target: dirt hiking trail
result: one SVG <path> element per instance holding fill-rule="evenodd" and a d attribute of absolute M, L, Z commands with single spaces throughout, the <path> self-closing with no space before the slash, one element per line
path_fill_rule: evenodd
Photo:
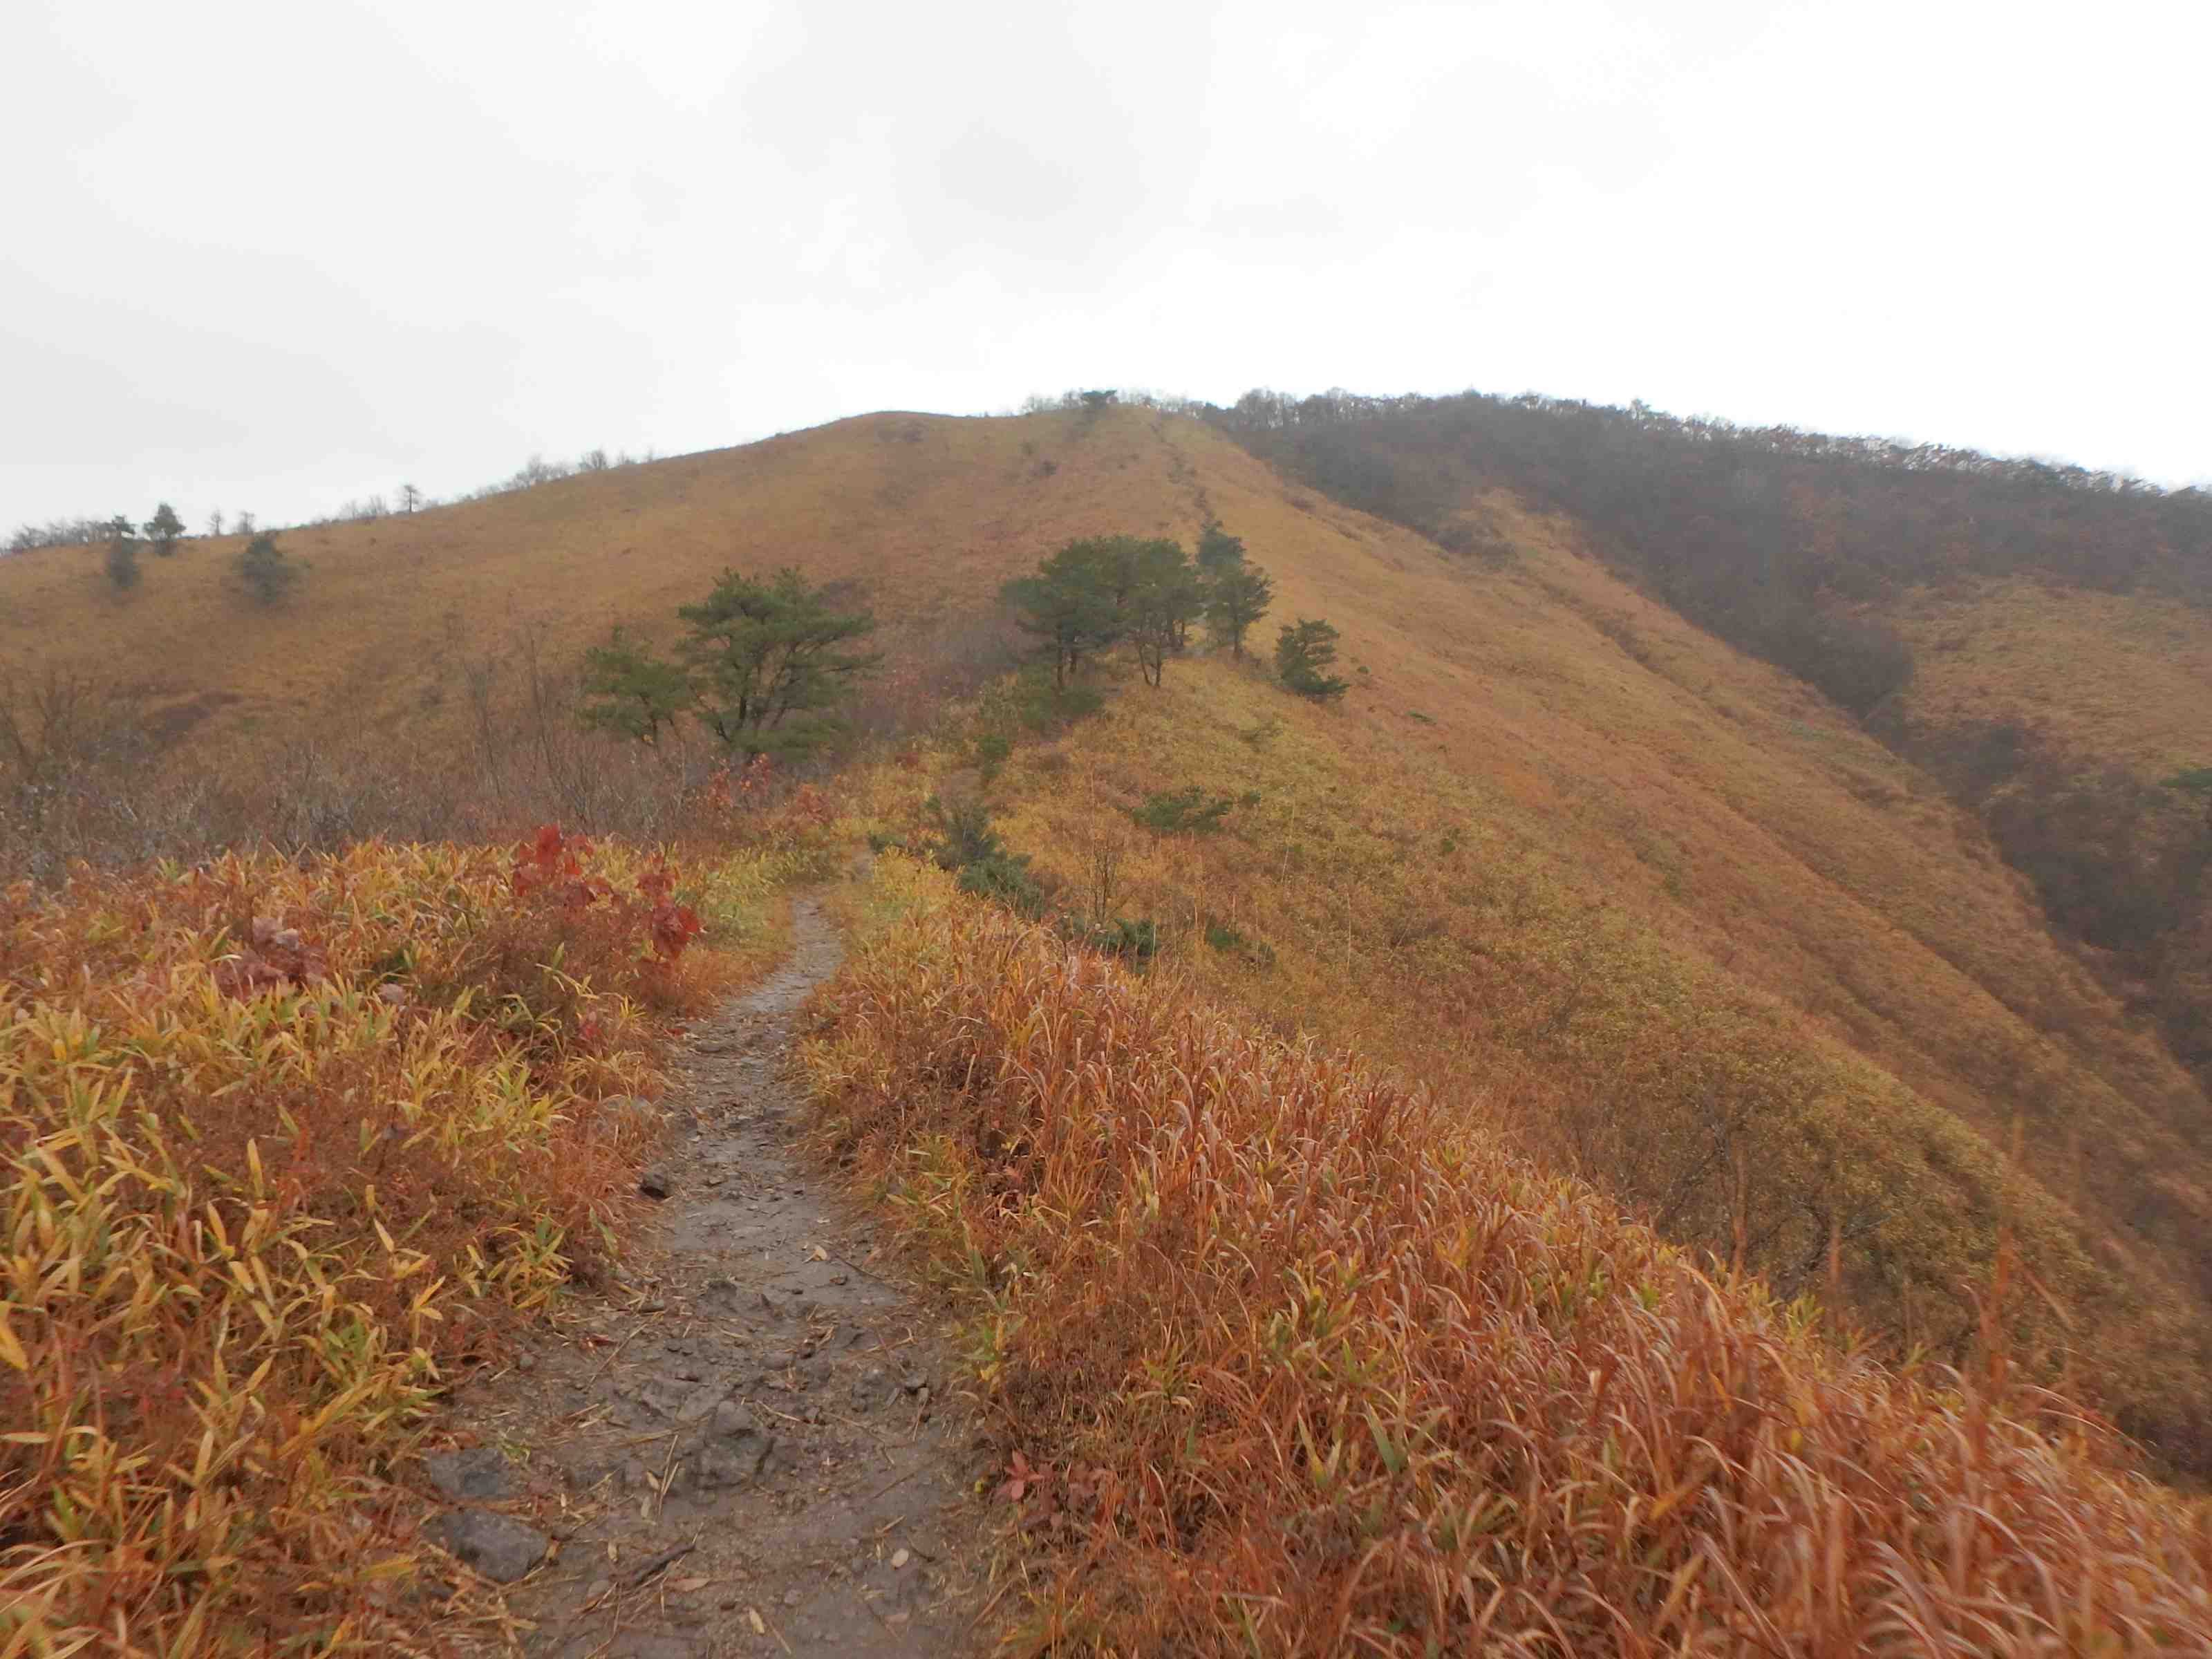
<path fill-rule="evenodd" d="M 788 1075 L 798 1006 L 840 963 L 842 942 L 810 898 L 794 908 L 795 949 L 774 975 L 695 1027 L 676 1058 L 665 1148 L 641 1185 L 660 1202 L 611 1297 L 593 1300 L 580 1320 L 532 1333 L 513 1368 L 459 1390 L 451 1426 L 469 1449 L 432 1455 L 432 1479 L 455 1505 L 433 1523 L 433 1534 L 507 1590 L 525 1653 L 552 1659 L 690 1659 L 726 1655 L 957 1656 L 981 1651 L 969 1562 L 979 1518 L 963 1496 L 988 1468 L 966 1408 L 946 1397 L 950 1364 L 933 1316 L 872 1253 L 872 1226 L 792 1146 L 803 1101 Z"/>

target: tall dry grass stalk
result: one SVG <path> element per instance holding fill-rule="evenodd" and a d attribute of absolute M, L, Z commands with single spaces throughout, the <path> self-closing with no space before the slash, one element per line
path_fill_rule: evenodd
<path fill-rule="evenodd" d="M 823 1141 L 890 1193 L 912 1232 L 969 1293 L 981 1387 L 1016 1463 L 1002 1494 L 1056 1546 L 1030 1650 L 1116 1653 L 2030 1654 L 2205 1651 L 2212 1638 L 2212 1528 L 2203 1510 L 2127 1472 L 2112 1441 L 2089 1417 L 2007 1377 L 1998 1285 L 1988 1288 L 1990 1350 L 1965 1370 L 1891 1370 L 1822 1340 L 1813 1310 L 1701 1273 L 1580 1182 L 1541 1178 L 1438 1102 L 1314 1045 L 1259 1036 L 1163 981 L 1146 981 L 946 891 L 932 873 L 888 860 L 880 880 L 905 919 L 854 960 L 827 997 L 825 1030 L 809 1048 Z"/>

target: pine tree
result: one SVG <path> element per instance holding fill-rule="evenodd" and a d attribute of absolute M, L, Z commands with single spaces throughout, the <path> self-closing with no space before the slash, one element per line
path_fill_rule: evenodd
<path fill-rule="evenodd" d="M 1231 643 L 1234 655 L 1241 660 L 1245 635 L 1269 610 L 1273 598 L 1273 581 L 1261 568 L 1245 563 L 1240 556 L 1235 563 L 1224 568 L 1212 578 L 1206 591 L 1206 614 L 1209 629 L 1216 641 Z"/>
<path fill-rule="evenodd" d="M 692 630 L 687 647 L 697 717 L 727 747 L 744 755 L 798 753 L 830 741 L 844 729 L 832 711 L 858 678 L 879 665 L 880 654 L 848 648 L 877 626 L 868 612 L 838 611 L 826 589 L 810 587 L 795 569 L 786 567 L 764 581 L 726 570 L 706 600 L 678 611 Z"/>
<path fill-rule="evenodd" d="M 234 568 L 255 598 L 264 605 L 275 605 L 289 593 L 301 574 L 301 568 L 279 550 L 275 532 L 264 532 L 253 535 L 246 549 L 237 556 Z"/>
<path fill-rule="evenodd" d="M 167 557 L 173 552 L 176 544 L 185 532 L 184 523 L 168 502 L 160 503 L 155 514 L 145 524 L 144 530 L 157 556 Z"/>
<path fill-rule="evenodd" d="M 1206 525 L 1202 532 L 1196 555 L 1196 562 L 1200 569 L 1210 577 L 1217 577 L 1225 570 L 1243 564 L 1246 556 L 1242 539 L 1228 533 L 1218 520 Z"/>
<path fill-rule="evenodd" d="M 586 650 L 583 676 L 584 704 L 580 716 L 586 726 L 615 732 L 654 746 L 665 733 L 672 732 L 682 713 L 696 701 L 690 680 L 684 668 L 626 642 L 618 627 L 608 644 Z"/>
<path fill-rule="evenodd" d="M 1125 631 L 1122 605 L 1132 568 L 1121 556 L 1119 544 L 1128 538 L 1090 538 L 1070 542 L 1041 562 L 1036 574 L 1011 580 L 1002 586 L 1001 597 L 1016 610 L 1018 624 L 1038 638 L 1041 648 L 1053 655 L 1055 687 L 1064 688 L 1085 656 L 1113 644 Z"/>
<path fill-rule="evenodd" d="M 1190 622 L 1202 612 L 1206 594 L 1198 573 L 1182 546 L 1172 540 L 1157 539 L 1137 543 L 1132 563 L 1132 578 L 1123 605 L 1129 633 L 1134 643 L 1144 678 L 1155 688 L 1163 683 L 1165 656 L 1183 647 Z"/>
<path fill-rule="evenodd" d="M 1275 656 L 1278 675 L 1288 690 L 1316 700 L 1328 701 L 1341 697 L 1349 688 L 1349 682 L 1327 672 L 1335 658 L 1339 631 L 1325 621 L 1301 619 L 1295 625 L 1285 623 L 1280 629 Z"/>
<path fill-rule="evenodd" d="M 137 556 L 137 544 L 133 537 L 133 526 L 129 518 L 118 515 L 109 525 L 112 538 L 106 560 L 106 574 L 117 590 L 126 592 L 135 587 L 141 580 L 142 573 Z"/>

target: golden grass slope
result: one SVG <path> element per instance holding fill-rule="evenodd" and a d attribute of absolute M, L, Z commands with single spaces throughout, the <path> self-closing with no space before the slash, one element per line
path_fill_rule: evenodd
<path fill-rule="evenodd" d="M 1944 590 L 1919 589 L 1902 596 L 1887 611 L 1914 647 L 1916 673 L 1905 695 L 1905 717 L 1912 726 L 1940 729 L 2009 720 L 2044 733 L 2075 754 L 2117 762 L 2150 782 L 2212 758 L 2212 635 L 2201 609 L 2151 594 L 2060 591 L 2031 581 L 1961 581 Z"/>
<path fill-rule="evenodd" d="M 958 625 L 1044 544 L 1098 528 L 1188 529 L 1188 516 L 1163 517 L 1183 495 L 1155 489 L 1158 451 L 1145 425 L 1127 416 L 1091 424 L 1073 415 L 1015 422 L 882 414 L 730 450 L 581 475 L 501 496 L 399 517 L 282 532 L 279 545 L 311 568 L 290 599 L 271 610 L 252 605 L 229 572 L 243 538 L 191 539 L 171 559 L 145 558 L 142 586 L 120 596 L 106 582 L 97 550 L 46 550 L 0 559 L 0 660 L 97 662 L 146 687 L 180 726 L 204 720 L 210 733 L 269 731 L 302 721 L 341 721 L 346 728 L 459 727 L 464 714 L 463 665 L 531 628 L 550 660 L 563 666 L 618 623 L 654 636 L 675 630 L 674 608 L 702 597 L 725 567 L 764 571 L 787 562 L 817 580 L 860 580 L 886 627 L 896 665 L 928 653 L 932 631 Z"/>
<path fill-rule="evenodd" d="M 1353 690 L 1340 711 L 1316 710 L 1218 661 L 1176 664 L 1158 694 L 1127 683 L 1105 714 L 1009 769 L 1007 838 L 1082 891 L 1115 841 L 1124 848 L 1113 910 L 1160 919 L 1188 969 L 1285 1022 L 1350 1039 L 1483 1101 L 1529 1146 L 1593 1172 L 1674 1232 L 1757 1262 L 1791 1291 L 1838 1279 L 1852 1308 L 1900 1339 L 1954 1345 L 1972 1325 L 1963 1281 L 1987 1270 L 2005 1230 L 2020 1237 L 2068 1314 L 2040 1332 L 2054 1365 L 2089 1364 L 2106 1398 L 2177 1454 L 2202 1436 L 2193 1382 L 2204 1365 L 2207 1213 L 2203 1100 L 2190 1080 L 2050 937 L 2030 896 L 1938 788 L 1793 679 L 1735 653 L 1579 556 L 1563 528 L 1490 501 L 1516 554 L 1503 566 L 1468 565 L 1411 534 L 1286 492 L 1273 475 L 1200 428 L 1167 424 L 1164 476 L 1202 496 L 1279 580 L 1278 617 L 1324 614 L 1343 629 Z M 1258 799 L 1218 842 L 1147 844 L 1121 814 L 1153 792 L 1194 785 Z M 1211 922 L 1271 946 L 1272 966 L 1201 943 Z"/>
<path fill-rule="evenodd" d="M 2201 1321 L 2179 1249 L 2166 1255 L 2112 1218 L 2136 1180 L 2182 1177 L 2187 1158 L 2153 1171 L 2115 1162 L 2120 1133 L 2088 1148 L 2021 1139 L 2047 1173 L 2014 1158 L 2002 1069 L 2049 1046 L 1971 979 L 1876 916 L 1860 918 L 1786 860 L 1733 874 L 1714 927 L 1700 931 L 1658 868 L 1639 884 L 1598 830 L 1467 781 L 1375 721 L 1297 704 L 1257 678 L 1208 662 L 1181 665 L 1158 694 L 1131 682 L 1102 714 L 1052 745 L 1018 750 L 1004 781 L 1004 838 L 1060 878 L 1073 908 L 1157 920 L 1173 971 L 1294 1030 L 1352 1042 L 1445 1091 L 1467 1112 L 1553 1164 L 1582 1169 L 1663 1227 L 1765 1270 L 1784 1291 L 1838 1291 L 1848 1311 L 1897 1339 L 1954 1352 L 1973 1328 L 1971 1293 L 2008 1229 L 2075 1325 L 2032 1321 L 2044 1370 L 2062 1372 L 2076 1348 L 2102 1396 L 2168 1443 L 2185 1440 Z M 1762 902 L 1809 928 L 1856 923 L 1838 948 L 1880 951 L 1869 968 L 1896 988 L 1887 1008 L 1860 1007 L 1856 1039 L 1769 988 L 1789 975 L 1819 994 L 1823 957 L 1728 922 Z M 1219 836 L 1151 840 L 1123 816 L 1151 793 L 1196 782 L 1256 803 L 1234 811 Z M 2067 1060 L 2066 1084 L 2148 1140 L 2172 1148 L 2175 1140 L 2087 1064 Z M 1945 1018 L 1979 1023 L 1960 1053 L 1942 1053 Z M 1103 856 L 1116 866 L 1103 903 L 1091 896 Z"/>
<path fill-rule="evenodd" d="M 309 714 L 387 730 L 459 723 L 461 663 L 484 641 L 529 623 L 556 660 L 624 622 L 651 631 L 724 568 L 794 563 L 815 579 L 859 582 L 890 628 L 894 679 L 986 609 L 997 584 L 1071 536 L 1128 531 L 1191 538 L 1217 515 L 1278 581 L 1275 620 L 1322 615 L 1341 628 L 1352 692 L 1340 711 L 1315 711 L 1217 662 L 1173 663 L 1157 696 L 1131 684 L 1103 718 L 1011 768 L 1012 840 L 1077 883 L 1121 811 L 1151 791 L 1197 784 L 1261 796 L 1218 844 L 1136 848 L 1121 910 L 1158 914 L 1190 964 L 1283 1019 L 1361 1038 L 1392 1061 L 1474 1087 L 1530 1145 L 1595 1171 L 1678 1232 L 1761 1261 L 1788 1286 L 1826 1282 L 1832 1254 L 1857 1305 L 1903 1334 L 1949 1340 L 1966 1322 L 1955 1269 L 1984 1270 L 2006 1226 L 2039 1241 L 2033 1260 L 2073 1309 L 2114 1285 L 2132 1422 L 2200 1439 L 2212 1206 L 2203 1097 L 2051 939 L 2020 884 L 1934 786 L 1796 681 L 1726 648 L 1580 556 L 1572 530 L 1495 496 L 1473 504 L 1512 556 L 1481 563 L 1302 491 L 1200 424 L 1134 410 L 999 420 L 872 416 L 750 447 L 569 479 L 478 503 L 286 538 L 315 568 L 286 607 L 258 611 L 226 586 L 223 544 L 192 544 L 118 600 L 86 553 L 46 552 L 0 562 L 0 654 L 100 654 L 216 732 Z M 1275 946 L 1273 969 L 1200 943 L 1208 915 Z M 1752 1158 L 1769 1121 L 1794 1136 L 1778 1173 Z M 2047 1342 L 2094 1351 L 2103 1338 L 2053 1322 Z"/>
<path fill-rule="evenodd" d="M 2111 1470 L 2099 1437 L 2025 1396 L 2011 1403 L 1994 1285 L 1986 1352 L 1966 1375 L 1896 1371 L 1833 1350 L 1753 1285 L 1717 1285 L 1579 1182 L 1539 1176 L 1453 1099 L 1404 1085 L 1347 1054 L 1258 1034 L 1164 975 L 1139 978 L 950 891 L 937 872 L 890 860 L 877 873 L 882 908 L 905 913 L 834 981 L 809 1052 L 823 1145 L 879 1188 L 969 1310 L 981 1385 L 1011 1469 L 995 1498 L 1017 1508 L 1036 1565 L 1023 1652 L 1223 1655 L 2054 1654 L 2196 1652 L 2212 1644 L 2212 1553 L 2203 1507 Z"/>

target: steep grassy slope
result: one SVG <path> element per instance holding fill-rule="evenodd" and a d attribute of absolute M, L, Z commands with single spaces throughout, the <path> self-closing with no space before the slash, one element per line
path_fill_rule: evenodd
<path fill-rule="evenodd" d="M 0 652 L 82 653 L 88 635 L 211 733 L 268 727 L 295 711 L 393 729 L 462 724 L 460 675 L 483 642 L 527 623 L 556 661 L 623 621 L 650 629 L 724 567 L 794 562 L 817 579 L 855 580 L 893 629 L 890 696 L 911 715 L 929 677 L 985 640 L 996 583 L 1071 535 L 1128 531 L 1184 538 L 1218 515 L 1278 580 L 1277 619 L 1324 615 L 1342 629 L 1354 691 L 1339 711 L 1311 709 L 1220 659 L 1171 663 L 1162 690 L 1120 686 L 1105 715 L 1015 757 L 1007 835 L 1080 890 L 1102 872 L 1121 884 L 1100 908 L 1160 919 L 1183 969 L 1284 1022 L 1344 1036 L 1444 1087 L 1544 1157 L 1588 1170 L 1677 1235 L 1763 1267 L 1787 1289 L 1832 1285 L 1860 1316 L 1903 1339 L 1955 1345 L 1972 1324 L 1966 1286 L 2012 1231 L 2050 1298 L 2022 1310 L 2023 1331 L 2060 1366 L 2076 1362 L 2177 1455 L 2203 1443 L 2212 1181 L 2197 1088 L 2047 934 L 2032 898 L 1942 791 L 1794 678 L 1729 649 L 1584 556 L 1572 529 L 1494 493 L 1466 500 L 1494 555 L 1474 558 L 1302 490 L 1206 428 L 1134 410 L 999 422 L 876 416 L 741 449 L 575 478 L 470 506 L 287 538 L 315 568 L 290 606 L 258 613 L 223 588 L 221 546 L 192 545 L 122 602 L 101 592 L 94 559 L 51 552 L 0 563 Z M 1153 791 L 1194 784 L 1257 798 L 1216 842 L 1147 843 L 1121 813 Z"/>
<path fill-rule="evenodd" d="M 2204 687 L 2212 657 L 2212 492 L 2166 489 L 2033 460 L 1778 428 L 1758 429 L 1531 397 L 1370 398 L 1340 392 L 1297 401 L 1257 392 L 1207 418 L 1331 495 L 1472 550 L 1490 544 L 1484 494 L 1501 487 L 1574 517 L 1583 544 L 1650 592 L 1747 652 L 1784 666 L 1828 693 L 1976 811 L 2007 861 L 2030 878 L 2055 925 L 2203 1082 L 2212 1083 L 2212 828 L 2200 787 L 2168 787 L 2176 772 L 2198 772 L 2212 746 Z"/>
<path fill-rule="evenodd" d="M 1885 608 L 1914 647 L 1916 674 L 1903 695 L 1903 715 L 1909 726 L 1929 732 L 2014 722 L 2042 732 L 2076 753 L 2118 762 L 2152 783 L 2179 769 L 2205 764 L 2212 748 L 2212 623 L 2200 607 L 2151 593 L 2097 593 L 2026 581 L 1975 581 L 1907 592 Z"/>
<path fill-rule="evenodd" d="M 1959 1377 L 1841 1354 L 1753 1284 L 1717 1285 L 1579 1183 L 1529 1170 L 1454 1099 L 1408 1090 L 1352 1052 L 1274 1039 L 1159 973 L 1140 978 L 954 890 L 938 872 L 887 859 L 874 871 L 872 936 L 830 989 L 808 1053 L 823 1146 L 878 1193 L 969 1314 L 976 1382 L 1010 1473 L 993 1498 L 1019 1510 L 1030 1616 L 1010 1645 L 1023 1652 L 1209 1655 L 1674 1654 L 1911 1655 L 2194 1652 L 2212 1640 L 2205 1505 L 2113 1472 L 2104 1437 L 2009 1383 L 2001 1341 Z"/>
<path fill-rule="evenodd" d="M 2197 1432 L 2180 1383 L 2200 1356 L 2201 1100 L 2191 1083 L 2047 936 L 2021 885 L 1940 791 L 1792 678 L 1727 650 L 1571 551 L 1557 527 L 1494 499 L 1486 507 L 1517 550 L 1494 568 L 1447 556 L 1420 538 L 1284 491 L 1272 474 L 1191 428 L 1170 428 L 1169 474 L 1192 480 L 1279 579 L 1279 614 L 1325 614 L 1343 629 L 1355 690 L 1341 711 L 1315 710 L 1218 660 L 1176 665 L 1158 694 L 1130 683 L 1103 715 L 1009 769 L 1007 839 L 1065 878 L 1075 903 L 1119 848 L 1114 910 L 1168 924 L 1190 972 L 1285 1022 L 1359 1041 L 1421 1076 L 1465 1091 L 1523 1138 L 1634 1198 L 1671 1231 L 1745 1255 L 1791 1289 L 1820 1285 L 1832 1245 L 1851 1304 L 1898 1334 L 1950 1344 L 1972 1323 L 1960 1282 L 2012 1227 L 2069 1305 L 2127 1309 L 2101 1346 L 2125 1346 L 2131 1421 L 2178 1444 Z M 1152 793 L 1194 784 L 1256 800 L 1216 840 L 1151 842 L 1120 814 Z M 1266 948 L 1208 948 L 1208 924 Z"/>

